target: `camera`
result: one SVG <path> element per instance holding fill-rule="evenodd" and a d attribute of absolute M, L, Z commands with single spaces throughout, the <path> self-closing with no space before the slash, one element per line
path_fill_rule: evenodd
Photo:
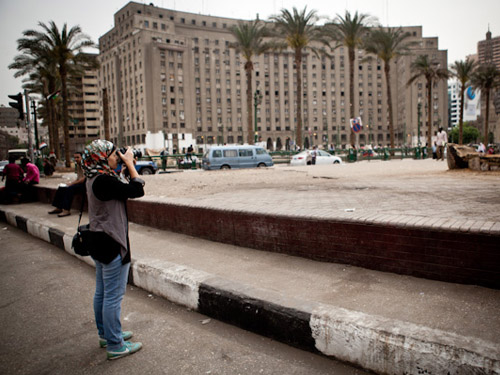
<path fill-rule="evenodd" d="M 142 152 L 140 150 L 132 149 L 132 151 L 134 158 L 138 158 L 142 157 Z M 123 154 L 125 154 L 127 152 L 127 148 L 125 147 L 123 147 L 118 150 L 118 151 Z M 119 162 L 122 163 L 122 161 L 118 154 L 117 154 L 119 158 Z"/>

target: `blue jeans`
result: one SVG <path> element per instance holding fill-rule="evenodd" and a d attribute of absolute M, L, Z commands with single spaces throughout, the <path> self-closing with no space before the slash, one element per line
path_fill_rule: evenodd
<path fill-rule="evenodd" d="M 108 264 L 104 264 L 94 259 L 96 266 L 96 289 L 94 297 L 94 308 L 95 318 L 99 336 L 107 340 L 107 349 L 111 351 L 121 348 L 124 344 L 120 319 L 121 309 L 121 303 L 125 293 L 130 265 L 130 262 L 126 264 L 122 265 L 122 259 L 119 254 L 115 259 Z"/>

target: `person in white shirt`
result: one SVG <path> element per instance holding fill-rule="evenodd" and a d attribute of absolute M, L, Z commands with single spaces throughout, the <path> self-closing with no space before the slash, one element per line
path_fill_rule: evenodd
<path fill-rule="evenodd" d="M 441 126 L 438 133 L 437 134 L 436 144 L 437 148 L 436 152 L 437 154 L 437 160 L 442 159 L 440 160 L 444 160 L 444 147 L 447 142 L 448 139 L 447 134 Z"/>

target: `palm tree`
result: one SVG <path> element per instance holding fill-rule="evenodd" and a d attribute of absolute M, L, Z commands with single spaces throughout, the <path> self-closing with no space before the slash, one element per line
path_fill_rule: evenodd
<path fill-rule="evenodd" d="M 253 65 L 252 58 L 268 51 L 271 47 L 270 43 L 264 42 L 264 38 L 270 35 L 269 34 L 264 24 L 257 19 L 250 23 L 239 21 L 238 25 L 234 26 L 231 30 L 232 34 L 236 38 L 236 42 L 230 44 L 230 47 L 242 54 L 245 60 L 245 66 L 247 89 L 247 140 L 249 144 L 254 144 L 253 129 L 252 102 L 252 77 Z"/>
<path fill-rule="evenodd" d="M 484 136 L 484 141 L 487 145 L 489 142 L 489 128 L 488 130 L 489 122 L 489 113 L 490 95 L 492 90 L 500 86 L 500 70 L 494 65 L 492 64 L 480 65 L 472 76 L 471 80 L 473 88 L 481 90 L 481 97 L 484 98 L 486 105 L 485 117 Z"/>
<path fill-rule="evenodd" d="M 345 16 L 337 15 L 336 19 L 331 23 L 326 25 L 326 30 L 330 37 L 337 44 L 333 47 L 336 48 L 342 45 L 346 46 L 348 50 L 349 70 L 349 92 L 350 118 L 355 118 L 354 72 L 355 54 L 355 50 L 363 47 L 364 39 L 369 31 L 368 26 L 373 22 L 370 16 L 366 14 L 360 14 L 356 11 L 353 16 L 349 11 L 345 11 Z M 351 147 L 355 148 L 355 134 L 351 129 L 350 138 Z"/>
<path fill-rule="evenodd" d="M 274 22 L 274 28 L 273 32 L 276 37 L 285 40 L 286 45 L 294 51 L 294 62 L 297 79 L 297 116 L 296 139 L 296 144 L 302 148 L 302 74 L 301 70 L 303 54 L 307 49 L 318 55 L 323 52 L 321 48 L 315 47 L 312 43 L 319 42 L 326 45 L 324 36 L 320 28 L 315 25 L 318 20 L 315 9 L 307 12 L 307 5 L 302 11 L 298 11 L 294 6 L 292 13 L 285 9 L 282 9 L 280 14 L 269 18 Z"/>
<path fill-rule="evenodd" d="M 459 81 L 461 86 L 460 94 L 461 100 L 460 108 L 459 127 L 459 145 L 463 144 L 463 119 L 465 96 L 465 90 L 468 85 L 470 85 L 470 81 L 476 67 L 476 64 L 474 60 L 468 58 L 464 61 L 456 61 L 451 67 L 453 74 Z"/>
<path fill-rule="evenodd" d="M 68 30 L 66 23 L 60 32 L 54 21 L 50 21 L 48 25 L 40 22 L 39 25 L 44 32 L 33 30 L 24 31 L 24 34 L 36 42 L 50 50 L 53 60 L 56 64 L 61 81 L 62 107 L 63 126 L 65 151 L 66 166 L 70 167 L 69 132 L 68 95 L 67 85 L 68 75 L 71 70 L 71 66 L 75 61 L 77 55 L 86 47 L 94 47 L 95 45 L 89 37 L 83 34 L 79 26 L 75 26 Z"/>
<path fill-rule="evenodd" d="M 389 115 L 390 142 L 392 150 L 395 146 L 394 141 L 394 129 L 393 108 L 391 86 L 391 73 L 390 68 L 392 59 L 397 58 L 408 53 L 411 46 L 416 42 L 407 40 L 412 35 L 408 32 L 403 32 L 402 28 L 389 28 L 385 29 L 381 28 L 379 29 L 373 30 L 366 41 L 365 49 L 367 52 L 375 55 L 384 62 L 384 70 L 386 79 L 387 95 L 387 103 Z"/>
<path fill-rule="evenodd" d="M 427 145 L 431 148 L 432 136 L 432 87 L 434 83 L 448 78 L 450 74 L 448 70 L 444 68 L 440 68 L 440 64 L 436 62 L 430 62 L 428 55 L 419 55 L 411 65 L 411 70 L 413 74 L 408 81 L 408 85 L 410 85 L 414 82 L 422 77 L 425 77 L 427 88 L 427 104 L 428 116 L 427 120 L 428 126 Z"/>
<path fill-rule="evenodd" d="M 59 142 L 59 135 L 57 123 L 55 120 L 55 109 L 53 102 L 49 102 L 48 98 L 49 94 L 55 92 L 58 85 L 58 74 L 56 66 L 50 50 L 36 41 L 27 36 L 27 32 L 23 32 L 24 38 L 18 39 L 18 49 L 22 54 L 15 56 L 13 63 L 9 65 L 9 69 L 13 69 L 17 70 L 14 77 L 29 76 L 22 81 L 26 83 L 22 86 L 27 89 L 32 93 L 38 93 L 44 98 L 47 109 L 45 119 L 47 119 L 49 134 L 49 149 L 55 153 L 58 159 L 60 157 Z"/>

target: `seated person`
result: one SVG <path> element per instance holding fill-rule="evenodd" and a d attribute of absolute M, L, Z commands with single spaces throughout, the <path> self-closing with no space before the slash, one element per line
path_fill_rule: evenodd
<path fill-rule="evenodd" d="M 21 161 L 21 167 L 27 172 L 23 180 L 23 194 L 22 199 L 26 201 L 36 201 L 36 195 L 34 185 L 38 184 L 40 180 L 40 172 L 37 166 L 32 163 L 29 158 L 23 158 Z"/>
<path fill-rule="evenodd" d="M 76 171 L 77 175 L 76 179 L 70 183 L 66 186 L 61 186 L 57 189 L 52 205 L 56 208 L 48 213 L 50 214 L 58 214 L 58 217 L 63 217 L 68 216 L 72 213 L 70 212 L 74 195 L 77 193 L 85 194 L 85 178 L 81 164 L 82 156 L 82 152 L 75 152 L 74 156 L 75 166 Z"/>
<path fill-rule="evenodd" d="M 20 195 L 22 191 L 22 182 L 24 175 L 24 171 L 19 165 L 15 163 L 16 159 L 13 155 L 9 157 L 9 162 L 4 168 L 3 172 L 2 181 L 6 178 L 5 187 L 5 203 L 11 203 L 15 197 L 17 199 Z"/>

